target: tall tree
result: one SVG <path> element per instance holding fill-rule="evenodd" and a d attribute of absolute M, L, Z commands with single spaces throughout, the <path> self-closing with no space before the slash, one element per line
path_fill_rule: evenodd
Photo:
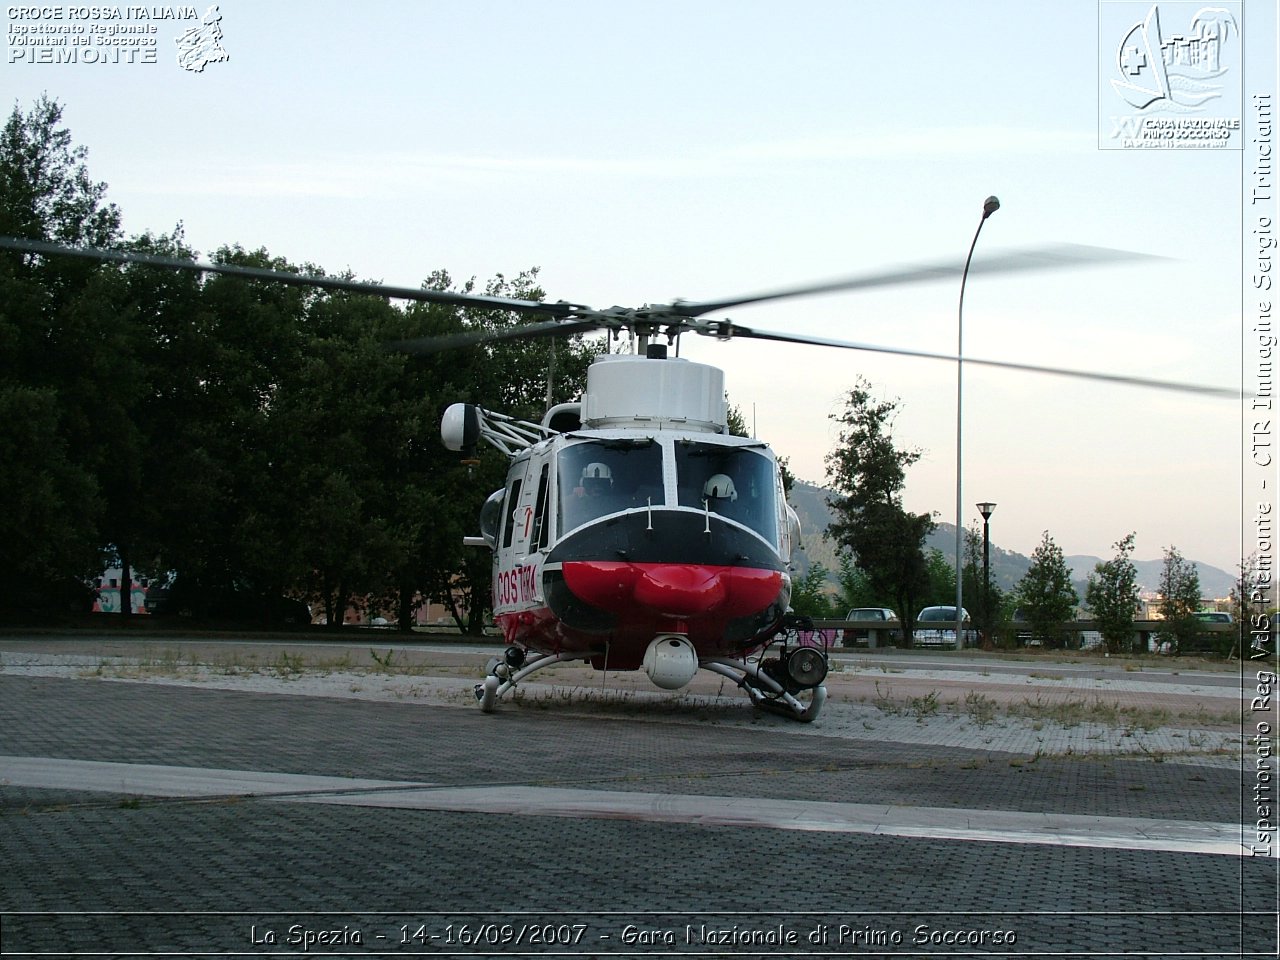
<path fill-rule="evenodd" d="M 107 184 L 91 180 L 86 165 L 87 147 L 73 146 L 71 132 L 62 126 L 62 106 L 43 94 L 26 114 L 16 107 L 0 134 L 0 234 L 78 245 L 107 246 L 120 236 L 120 212 L 114 204 L 104 203 Z"/>
<path fill-rule="evenodd" d="M 859 377 L 847 395 L 843 413 L 831 417 L 842 425 L 837 447 L 826 458 L 828 478 L 836 494 L 831 506 L 836 517 L 827 534 L 850 551 L 876 593 L 894 598 L 894 605 L 904 625 L 904 642 L 909 646 L 917 607 L 929 584 L 923 547 L 924 539 L 934 526 L 930 515 L 909 513 L 901 504 L 906 469 L 920 459 L 920 450 L 896 448 L 891 429 L 896 415 L 897 402 L 876 400 L 869 382 Z"/>
<path fill-rule="evenodd" d="M 1200 608 L 1200 583 L 1198 573 L 1193 563 L 1183 558 L 1175 546 L 1170 546 L 1164 552 L 1164 562 L 1158 587 L 1162 599 L 1161 608 L 1161 619 L 1167 625 L 1159 634 L 1161 640 L 1172 643 L 1175 649 L 1186 649 L 1196 637 L 1198 630 L 1198 622 L 1194 615 Z"/>
<path fill-rule="evenodd" d="M 1061 648 L 1065 641 L 1065 624 L 1073 618 L 1075 607 L 1079 599 L 1071 581 L 1070 570 L 1061 549 L 1045 530 L 1041 542 L 1033 552 L 1030 567 L 1016 587 L 1020 605 L 1031 628 L 1033 637 L 1053 648 Z"/>
<path fill-rule="evenodd" d="M 1099 626 L 1108 652 L 1117 653 L 1132 644 L 1134 636 L 1134 619 L 1139 605 L 1139 592 L 1136 567 L 1131 558 L 1135 544 L 1135 533 L 1131 533 L 1113 545 L 1116 553 L 1112 559 L 1095 565 L 1095 570 L 1087 579 L 1086 602 Z"/>
<path fill-rule="evenodd" d="M 126 313 L 114 310 L 120 281 L 113 271 L 88 262 L 7 252 L 0 256 L 0 408 L 4 455 L 0 460 L 0 485 L 9 497 L 4 519 L 0 519 L 1 607 L 13 609 L 58 599 L 66 586 L 101 570 L 107 506 L 116 501 L 114 480 L 126 473 L 130 461 L 123 448 L 137 448 L 127 410 L 138 389 L 138 370 L 130 363 L 133 331 Z M 61 125 L 62 107 L 44 96 L 26 114 L 16 107 L 0 132 L 0 233 L 39 240 L 78 243 L 109 243 L 119 235 L 119 210 L 104 201 L 106 185 L 92 181 L 85 166 L 86 148 L 72 145 L 71 134 Z"/>

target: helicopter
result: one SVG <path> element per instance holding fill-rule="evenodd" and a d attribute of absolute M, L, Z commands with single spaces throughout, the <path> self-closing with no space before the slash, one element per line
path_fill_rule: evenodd
<path fill-rule="evenodd" d="M 492 550 L 492 609 L 507 649 L 489 663 L 473 694 L 485 713 L 533 673 L 559 663 L 583 660 L 599 671 L 643 671 L 660 690 L 682 690 L 702 669 L 734 681 L 756 707 L 807 723 L 817 719 L 827 698 L 828 651 L 801 638 L 810 624 L 790 611 L 790 564 L 800 536 L 798 516 L 787 503 L 778 459 L 766 441 L 730 434 L 723 371 L 669 354 L 681 335 L 770 340 L 958 362 L 958 356 L 753 328 L 707 315 L 760 302 L 957 277 L 962 271 L 952 264 L 925 265 L 725 299 L 600 309 L 565 301 L 547 302 L 412 288 L 119 251 L 0 237 L 0 248 L 233 276 L 387 297 L 550 317 L 492 331 L 468 331 L 388 344 L 388 348 L 418 355 L 478 347 L 486 343 L 603 331 L 630 334 L 633 352 L 600 354 L 588 368 L 585 390 L 579 401 L 551 406 L 537 424 L 467 403 L 452 404 L 443 413 L 440 433 L 446 447 L 472 459 L 483 440 L 511 460 L 503 487 L 489 495 L 479 513 L 480 535 L 465 542 Z M 1099 247 L 1053 245 L 989 258 L 971 272 L 1003 273 L 1076 267 L 1149 256 Z M 1237 394 L 1221 387 L 967 357 L 963 363 L 1232 398 Z"/>

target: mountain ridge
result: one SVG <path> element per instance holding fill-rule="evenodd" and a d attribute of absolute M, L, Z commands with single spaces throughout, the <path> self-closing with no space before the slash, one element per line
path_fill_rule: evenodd
<path fill-rule="evenodd" d="M 836 544 L 822 535 L 835 517 L 828 503 L 834 492 L 819 485 L 796 479 L 788 499 L 801 521 L 801 549 L 795 565 L 802 574 L 814 563 L 820 563 L 830 572 L 833 583 L 839 566 Z M 1011 590 L 1031 566 L 1030 557 L 999 547 L 993 540 L 990 547 L 992 583 L 1007 591 Z M 1226 598 L 1236 582 L 1236 575 L 1200 561 L 1193 561 L 1200 578 L 1203 598 Z M 1108 559 L 1091 555 L 1076 554 L 1065 557 L 1078 593 L 1083 601 L 1087 579 L 1097 565 Z M 954 567 L 955 525 L 939 521 L 934 530 L 926 539 L 925 550 L 937 548 Z M 1134 560 L 1139 586 L 1145 591 L 1155 592 L 1163 569 L 1163 559 Z"/>

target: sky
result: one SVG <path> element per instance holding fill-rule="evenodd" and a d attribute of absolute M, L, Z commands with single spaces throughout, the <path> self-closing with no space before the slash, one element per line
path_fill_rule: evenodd
<path fill-rule="evenodd" d="M 600 307 L 723 297 L 921 263 L 962 265 L 989 194 L 1001 200 L 975 247 L 974 265 L 1014 250 L 1065 242 L 1115 248 L 1160 258 L 1030 275 L 969 277 L 962 314 L 965 356 L 1239 387 L 1258 370 L 1258 293 L 1250 281 L 1269 252 L 1254 231 L 1275 219 L 1274 198 L 1252 203 L 1253 169 L 1270 144 L 1255 98 L 1276 96 L 1276 0 L 1227 1 L 1216 98 L 1170 82 L 1163 113 L 1143 112 L 1116 93 L 1120 55 L 1152 8 L 1151 0 L 1054 0 L 1030 6 L 1016 2 L 614 2 L 471 0 L 351 3 L 225 0 L 215 7 L 90 7 L 53 3 L 6 7 L 5 108 L 27 110 L 43 92 L 62 103 L 65 123 L 132 234 L 182 228 L 203 257 L 228 243 L 404 286 L 443 268 L 459 281 L 538 267 L 546 296 Z M 968 366 L 963 375 L 963 524 L 980 523 L 976 502 L 996 502 L 990 533 L 998 546 L 1030 555 L 1046 531 L 1067 554 L 1113 555 L 1113 543 L 1136 531 L 1138 559 L 1159 558 L 1165 548 L 1230 571 L 1253 550 L 1258 498 L 1275 503 L 1276 469 L 1252 459 L 1249 403 Z M 956 521 L 956 364 L 818 347 L 683 337 L 680 356 L 723 367 L 730 399 L 801 478 L 822 484 L 844 397 L 858 375 L 899 405 L 894 438 L 923 454 L 907 476 L 906 506 Z M 758 328 L 955 354 L 959 284 L 954 280 L 735 308 L 724 316 Z M 1118 149 L 1116 116 L 1210 117 L 1240 120 L 1231 149 Z M 1201 3 L 1158 3 L 1162 38 L 1192 34 Z M 72 61 L 33 27 L 81 27 L 91 43 Z M 103 48 L 96 40 L 120 26 L 156 27 L 152 43 Z M 222 35 L 179 62 L 181 34 L 216 19 Z"/>

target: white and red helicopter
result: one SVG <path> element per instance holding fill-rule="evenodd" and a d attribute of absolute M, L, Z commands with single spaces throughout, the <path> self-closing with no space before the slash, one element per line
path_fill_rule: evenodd
<path fill-rule="evenodd" d="M 599 331 L 629 331 L 635 353 L 602 355 L 590 366 L 582 399 L 550 408 L 540 423 L 525 422 L 466 403 L 447 408 L 440 427 L 446 447 L 470 455 L 483 439 L 512 459 L 504 487 L 488 496 L 480 515 L 481 536 L 468 541 L 493 550 L 493 611 L 509 647 L 474 690 L 485 712 L 533 672 L 564 661 L 586 661 L 599 670 L 643 670 L 657 687 L 683 689 L 701 668 L 734 680 L 757 706 L 809 723 L 823 708 L 828 661 L 825 649 L 797 642 L 802 619 L 789 614 L 791 557 L 799 536 L 798 518 L 786 502 L 779 465 L 767 442 L 729 434 L 723 374 L 717 367 L 668 356 L 668 346 L 685 332 L 723 339 L 742 337 L 950 360 L 950 355 L 750 328 L 705 315 L 758 302 L 962 276 L 955 264 L 924 266 L 722 300 L 599 310 L 562 301 L 553 303 L 401 287 L 224 264 L 206 264 L 130 252 L 72 247 L 0 236 L 0 248 L 229 275 L 395 298 L 553 317 L 493 331 L 452 334 L 393 344 L 415 354 L 467 348 L 486 342 Z M 972 272 L 1002 273 L 1070 267 L 1144 256 L 1102 248 L 1061 245 L 990 258 Z M 965 357 L 964 363 L 1211 395 L 1237 395 L 1217 387 Z"/>
<path fill-rule="evenodd" d="M 493 550 L 493 614 L 510 647 L 476 691 L 484 710 L 533 671 L 566 660 L 589 660 L 596 669 L 643 670 L 657 687 L 683 689 L 701 668 L 733 678 L 762 706 L 778 708 L 802 720 L 813 720 L 825 700 L 826 655 L 814 646 L 779 644 L 776 657 L 750 657 L 788 634 L 789 562 L 800 533 L 798 519 L 786 502 L 780 469 L 768 444 L 728 433 L 723 373 L 715 367 L 666 356 L 665 344 L 648 343 L 643 355 L 605 355 L 591 364 L 581 402 L 554 406 L 540 424 L 518 422 L 463 403 L 446 410 L 441 433 L 448 448 L 466 453 L 484 438 L 513 458 L 505 487 L 489 496 L 481 513 L 481 542 Z"/>

